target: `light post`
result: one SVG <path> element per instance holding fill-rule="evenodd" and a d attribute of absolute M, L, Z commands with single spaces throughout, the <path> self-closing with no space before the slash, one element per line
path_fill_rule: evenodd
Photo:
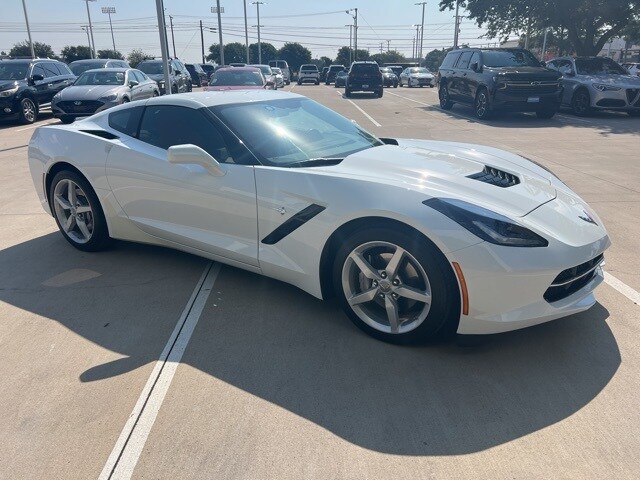
<path fill-rule="evenodd" d="M 224 13 L 224 7 L 220 7 L 220 0 L 217 0 L 217 7 L 211 7 L 211 13 L 215 13 L 217 14 L 219 41 L 220 65 L 225 66 L 224 55 L 224 49 L 222 33 L 221 17 L 221 13 Z"/>
<path fill-rule="evenodd" d="M 420 31 L 421 27 L 419 24 L 415 24 L 411 26 L 416 28 L 416 33 L 414 51 L 414 60 L 418 60 L 419 56 L 418 51 L 419 47 L 420 35 Z M 419 67 L 419 63 L 418 61 L 418 65 Z"/>
<path fill-rule="evenodd" d="M 426 1 L 421 2 L 415 3 L 415 5 L 422 5 L 422 18 L 420 34 L 419 59 L 420 58 L 418 65 L 419 67 L 421 63 L 423 55 L 423 48 L 424 26 L 424 20 Z"/>
<path fill-rule="evenodd" d="M 91 19 L 90 15 L 89 2 L 96 1 L 98 0 L 83 0 L 86 2 L 86 6 L 88 18 L 89 26 L 89 30 L 91 38 L 91 58 L 96 58 L 95 43 L 94 39 L 92 26 Z"/>
<path fill-rule="evenodd" d="M 257 13 L 257 25 L 258 47 L 258 64 L 261 64 L 261 46 L 260 27 L 261 29 L 260 20 L 259 9 L 260 5 L 266 4 L 264 3 L 266 2 L 259 1 L 255 1 L 251 4 L 256 5 Z"/>
<path fill-rule="evenodd" d="M 91 43 L 89 35 L 89 31 L 88 26 L 81 26 L 81 29 L 86 32 L 87 36 L 87 39 L 90 51 L 91 53 Z"/>
<path fill-rule="evenodd" d="M 352 61 L 352 29 L 353 25 L 351 24 L 349 24 L 344 26 L 350 27 L 349 28 L 349 66 L 351 65 Z"/>
<path fill-rule="evenodd" d="M 354 33 L 354 61 L 357 61 L 357 53 L 358 43 L 357 45 L 358 33 L 357 31 L 358 27 L 357 21 L 358 19 L 358 8 L 352 8 L 354 9 L 349 9 L 344 11 L 351 16 L 354 20 L 354 27 L 353 25 Z M 353 16 L 351 13 L 353 10 L 355 13 Z"/>
<path fill-rule="evenodd" d="M 114 36 L 112 24 L 111 15 L 116 13 L 116 11 L 115 7 L 102 7 L 102 10 L 101 8 L 103 14 L 108 14 L 109 18 L 112 40 L 114 56 L 115 56 L 116 49 Z"/>
<path fill-rule="evenodd" d="M 35 58 L 35 53 L 33 44 L 31 34 L 29 23 L 26 6 L 25 0 L 22 0 L 23 7 L 26 25 L 29 40 L 29 44 L 32 58 Z"/>
<path fill-rule="evenodd" d="M 454 42 L 454 49 L 458 48 L 459 33 L 460 27 L 459 6 L 459 0 L 456 0 L 456 6 L 455 21 Z"/>
<path fill-rule="evenodd" d="M 250 53 L 249 46 L 248 33 L 247 12 L 247 7 L 246 0 L 243 0 L 244 13 L 245 35 L 246 58 L 246 63 L 249 64 L 250 62 Z"/>
<path fill-rule="evenodd" d="M 166 31 L 166 26 L 164 16 L 163 0 L 156 0 L 157 18 L 159 30 L 161 52 L 163 64 L 164 82 L 165 87 L 164 92 L 165 95 L 171 94 L 171 85 L 168 56 L 169 58 Z"/>

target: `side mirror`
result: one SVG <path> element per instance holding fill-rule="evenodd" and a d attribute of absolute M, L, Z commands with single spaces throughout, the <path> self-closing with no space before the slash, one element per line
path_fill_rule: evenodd
<path fill-rule="evenodd" d="M 192 144 L 185 144 L 173 146 L 168 149 L 168 162 L 174 164 L 193 164 L 203 166 L 212 176 L 223 176 L 227 173 L 222 168 L 218 161 L 201 148 Z"/>
<path fill-rule="evenodd" d="M 31 80 L 34 82 L 44 80 L 44 76 L 40 74 L 34 74 L 33 76 L 32 74 Z"/>
<path fill-rule="evenodd" d="M 266 83 L 266 87 L 268 88 L 272 88 L 272 90 L 275 86 L 275 82 L 272 80 L 267 80 Z"/>
<path fill-rule="evenodd" d="M 175 70 L 174 74 L 176 75 L 180 75 L 183 73 L 179 70 Z"/>
<path fill-rule="evenodd" d="M 132 88 L 140 84 L 139 83 L 139 82 L 135 80 L 133 80 L 129 81 L 129 84 L 128 84 L 130 88 Z"/>
<path fill-rule="evenodd" d="M 478 62 L 475 62 L 470 65 L 471 70 L 475 71 L 473 72 L 478 72 L 479 70 L 479 66 Z"/>
<path fill-rule="evenodd" d="M 540 64 L 541 66 L 546 67 L 546 63 L 545 61 L 541 61 Z"/>

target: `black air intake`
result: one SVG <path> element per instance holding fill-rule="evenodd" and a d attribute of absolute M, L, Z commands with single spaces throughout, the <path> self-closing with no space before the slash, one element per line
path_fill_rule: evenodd
<path fill-rule="evenodd" d="M 519 178 L 514 175 L 489 166 L 485 166 L 482 172 L 470 175 L 466 178 L 469 178 L 504 188 L 510 187 L 519 184 L 520 182 Z"/>

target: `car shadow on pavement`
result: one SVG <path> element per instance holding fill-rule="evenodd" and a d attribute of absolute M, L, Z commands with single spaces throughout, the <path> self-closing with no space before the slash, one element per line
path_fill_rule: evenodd
<path fill-rule="evenodd" d="M 497 446 L 539 430 L 570 417 L 594 399 L 612 379 L 621 362 L 617 343 L 607 324 L 608 312 L 600 303 L 584 313 L 525 330 L 490 337 L 479 346 L 463 348 L 452 342 L 422 347 L 399 347 L 373 340 L 355 328 L 333 302 L 322 302 L 291 286 L 230 267 L 223 267 L 181 362 L 312 422 L 353 444 L 382 453 L 417 456 L 469 454 Z M 123 374 L 157 359 L 160 349 L 145 347 L 149 337 L 157 336 L 155 321 L 137 314 L 162 302 L 163 291 L 133 292 L 139 299 L 132 311 L 120 308 L 121 297 L 100 284 L 109 284 L 109 274 L 69 286 L 50 286 L 52 273 L 83 265 L 115 265 L 125 271 L 143 268 L 145 264 L 168 265 L 165 274 L 170 274 L 172 264 L 200 261 L 195 257 L 159 248 L 118 243 L 111 251 L 93 255 L 75 251 L 56 232 L 0 251 L 0 265 L 21 265 L 19 275 L 1 274 L 0 300 L 54 321 L 96 344 L 125 358 L 77 372 L 80 382 L 93 382 Z M 92 292 L 93 302 L 77 301 L 79 287 Z M 137 259 L 135 265 L 123 261 L 124 256 Z M 111 329 L 105 327 L 106 318 L 112 318 Z"/>

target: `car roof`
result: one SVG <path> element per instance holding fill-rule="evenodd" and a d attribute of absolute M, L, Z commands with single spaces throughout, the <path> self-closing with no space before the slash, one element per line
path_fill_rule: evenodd
<path fill-rule="evenodd" d="M 242 67 L 222 67 L 217 69 L 215 73 L 222 71 L 224 72 L 229 71 L 234 72 L 234 73 L 246 71 L 253 72 L 261 72 L 259 68 L 252 66 L 246 66 Z"/>
<path fill-rule="evenodd" d="M 118 61 L 123 61 L 125 60 L 115 59 L 80 59 L 82 60 L 77 60 L 70 63 L 71 64 L 75 64 L 94 63 L 106 63 L 113 60 Z"/>
<path fill-rule="evenodd" d="M 93 72 L 110 72 L 123 73 L 129 70 L 134 70 L 133 68 L 117 67 L 112 67 L 108 68 L 90 69 L 82 73 Z"/>
<path fill-rule="evenodd" d="M 266 101 L 296 98 L 307 98 L 303 96 L 293 93 L 276 90 L 256 90 L 235 90 L 195 92 L 179 94 L 166 95 L 149 99 L 146 105 L 163 105 L 182 106 L 192 108 L 198 108 L 241 103 L 250 103 L 260 101 Z"/>
<path fill-rule="evenodd" d="M 36 59 L 28 58 L 22 59 L 18 58 L 15 58 L 11 59 L 0 59 L 0 62 L 13 63 L 24 63 L 28 64 L 38 62 L 48 61 L 52 62 L 56 62 L 63 63 L 59 61 L 60 60 L 45 58 L 34 58 Z"/>

